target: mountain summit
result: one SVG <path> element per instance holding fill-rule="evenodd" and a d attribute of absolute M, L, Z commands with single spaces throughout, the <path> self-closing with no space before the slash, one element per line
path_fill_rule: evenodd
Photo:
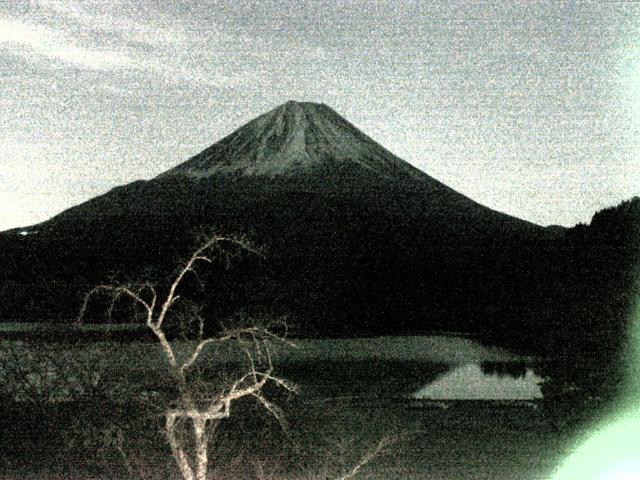
<path fill-rule="evenodd" d="M 398 179 L 414 178 L 424 178 L 425 174 L 394 155 L 367 136 L 325 104 L 289 101 L 258 117 L 220 141 L 185 162 L 162 175 L 186 175 L 194 177 L 205 177 L 219 173 L 237 172 L 247 175 L 271 176 L 308 174 L 312 169 L 338 167 L 353 164 L 382 176 Z"/>

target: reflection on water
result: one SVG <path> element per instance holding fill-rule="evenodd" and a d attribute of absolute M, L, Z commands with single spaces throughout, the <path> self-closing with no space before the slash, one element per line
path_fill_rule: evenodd
<path fill-rule="evenodd" d="M 532 369 L 523 362 L 518 362 L 514 361 L 512 362 L 482 362 L 480 365 L 482 372 L 489 375 L 508 376 L 515 378 L 524 378 L 526 375 L 528 370 Z"/>
<path fill-rule="evenodd" d="M 488 364 L 468 363 L 456 366 L 438 378 L 430 382 L 413 394 L 413 398 L 422 399 L 445 400 L 530 400 L 539 399 L 543 397 L 540 385 L 544 380 L 534 373 L 533 369 L 522 364 L 513 362 L 507 362 L 499 364 Z"/>

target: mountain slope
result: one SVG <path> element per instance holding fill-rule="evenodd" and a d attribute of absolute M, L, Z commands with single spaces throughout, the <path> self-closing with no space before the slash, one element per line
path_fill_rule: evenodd
<path fill-rule="evenodd" d="M 240 308 L 289 316 L 302 335 L 344 335 L 411 332 L 438 329 L 478 329 L 498 309 L 527 304 L 542 294 L 527 287 L 539 273 L 539 258 L 558 233 L 481 206 L 396 157 L 323 104 L 289 102 L 253 120 L 194 157 L 155 178 L 126 185 L 70 209 L 31 229 L 38 234 L 2 238 L 13 266 L 4 272 L 5 285 L 29 285 L 28 291 L 39 291 L 38 302 L 7 286 L 14 298 L 9 307 L 1 305 L 0 317 L 74 316 L 82 292 L 89 286 L 113 275 L 136 278 L 140 271 L 154 270 L 162 278 L 193 245 L 193 232 L 202 229 L 247 235 L 266 249 L 266 261 L 257 264 L 248 260 L 236 269 L 210 278 L 210 294 L 192 293 L 206 304 L 212 317 L 225 317 Z"/>
<path fill-rule="evenodd" d="M 366 206 L 370 209 L 412 217 L 417 221 L 433 218 L 441 218 L 442 227 L 455 231 L 470 226 L 484 230 L 484 234 L 499 237 L 502 230 L 525 235 L 547 235 L 549 231 L 519 219 L 490 210 L 455 191 L 390 153 L 324 104 L 288 102 L 252 121 L 185 162 L 147 182 L 134 182 L 62 213 L 40 227 L 50 229 L 61 223 L 67 224 L 93 216 L 116 215 L 125 212 L 142 215 L 158 211 L 157 204 L 165 205 L 164 212 L 172 209 L 183 209 L 183 214 L 191 215 L 193 209 L 201 209 L 205 205 L 215 210 L 221 203 L 233 210 L 242 210 L 251 195 L 273 198 L 279 195 L 315 194 Z"/>
<path fill-rule="evenodd" d="M 301 103 L 290 101 L 260 116 L 194 157 L 163 174 L 162 176 L 182 174 L 198 177 L 208 176 L 224 172 L 240 172 L 246 175 L 263 175 L 267 176 L 286 175 L 308 175 L 311 169 L 350 163 L 363 167 L 378 175 L 402 181 L 411 178 L 424 180 L 428 178 L 425 174 L 393 155 L 368 137 L 327 106 L 313 103 Z"/>

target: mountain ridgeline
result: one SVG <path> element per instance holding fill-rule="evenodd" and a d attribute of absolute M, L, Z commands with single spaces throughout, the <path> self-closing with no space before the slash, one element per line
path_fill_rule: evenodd
<path fill-rule="evenodd" d="M 585 252 L 604 252 L 596 264 L 607 268 L 607 294 L 630 279 L 627 261 L 636 239 L 616 237 L 619 219 L 612 214 L 612 225 L 600 226 L 595 216 L 593 224 L 572 229 L 542 227 L 484 207 L 394 156 L 324 104 L 289 102 L 257 118 L 194 157 L 151 180 L 133 182 L 67 210 L 41 224 L 0 234 L 3 270 L 0 274 L 0 319 L 65 321 L 76 316 L 84 293 L 95 284 L 106 281 L 166 279 L 195 244 L 194 232 L 203 231 L 246 236 L 264 249 L 264 257 L 236 256 L 230 269 L 214 268 L 202 273 L 205 289 L 193 280 L 182 295 L 202 304 L 213 325 L 238 313 L 285 316 L 295 335 L 303 336 L 346 336 L 421 333 L 446 330 L 471 332 L 527 350 L 540 348 L 539 332 L 558 331 L 580 320 L 565 310 L 568 300 L 598 302 L 604 295 L 592 295 L 599 269 L 584 264 Z M 625 222 L 635 222 L 639 202 L 637 198 L 623 207 Z M 615 257 L 615 269 L 606 261 Z"/>

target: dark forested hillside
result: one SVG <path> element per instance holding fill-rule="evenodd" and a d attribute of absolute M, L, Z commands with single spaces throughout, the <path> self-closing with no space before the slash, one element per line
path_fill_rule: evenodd
<path fill-rule="evenodd" d="M 630 327 L 635 318 L 633 309 L 640 296 L 640 198 L 635 197 L 616 206 L 597 212 L 589 225 L 579 224 L 568 230 L 549 253 L 549 257 L 537 266 L 545 271 L 541 288 L 531 284 L 533 290 L 539 290 L 538 298 L 525 308 L 531 315 L 514 315 L 511 323 L 492 326 L 488 336 L 499 343 L 561 360 L 561 371 L 575 382 L 582 381 L 591 389 L 599 390 L 610 388 L 612 383 L 621 381 L 626 362 L 624 355 L 629 339 Z M 594 375 L 601 380 L 594 381 Z"/>

